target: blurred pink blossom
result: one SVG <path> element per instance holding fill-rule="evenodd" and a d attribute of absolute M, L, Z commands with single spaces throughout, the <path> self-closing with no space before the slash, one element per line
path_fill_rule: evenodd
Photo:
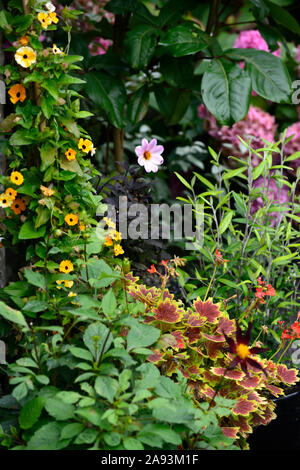
<path fill-rule="evenodd" d="M 284 185 L 283 187 L 279 188 L 274 178 L 271 178 L 269 182 L 267 181 L 261 176 L 256 180 L 254 181 L 253 186 L 255 188 L 260 188 L 262 193 L 266 195 L 272 204 L 284 204 L 290 201 L 289 191 L 287 186 Z M 274 226 L 282 220 L 284 213 L 288 211 L 288 205 L 287 207 L 287 211 L 283 212 L 276 212 L 278 211 L 269 212 L 268 215 L 270 219 L 270 225 Z M 257 197 L 253 202 L 251 206 L 250 213 L 252 215 L 265 205 L 265 203 L 262 197 Z"/>
<path fill-rule="evenodd" d="M 152 171 L 157 173 L 158 169 L 158 166 L 162 164 L 164 160 L 161 155 L 165 148 L 161 145 L 157 145 L 157 139 L 152 139 L 148 144 L 148 140 L 144 138 L 142 141 L 142 145 L 135 148 L 135 152 L 138 157 L 138 163 L 140 166 L 144 166 L 146 172 L 148 173 Z"/>
<path fill-rule="evenodd" d="M 266 42 L 263 38 L 258 30 L 246 30 L 240 32 L 236 39 L 234 43 L 234 48 L 252 48 L 269 52 L 269 48 Z M 279 58 L 281 55 L 281 46 L 282 45 L 278 44 L 278 49 L 271 53 Z"/>
<path fill-rule="evenodd" d="M 239 136 L 245 140 L 251 139 L 251 146 L 255 149 L 265 146 L 264 145 L 262 138 L 270 142 L 274 141 L 277 126 L 275 122 L 275 117 L 259 108 L 250 105 L 248 113 L 243 120 L 236 123 L 231 127 L 227 126 L 218 127 L 216 120 L 212 114 L 211 114 L 202 103 L 198 108 L 198 116 L 203 119 L 205 119 L 205 128 L 209 134 L 220 142 L 222 151 L 228 154 L 239 157 L 245 157 L 248 155 L 248 151 L 238 138 Z M 260 161 L 256 155 L 252 155 L 252 165 L 256 166 Z"/>
<path fill-rule="evenodd" d="M 100 37 L 96 37 L 93 42 L 92 41 L 89 45 L 89 47 L 91 54 L 92 55 L 96 56 L 97 55 L 102 55 L 106 53 L 108 49 L 112 44 L 112 41 L 108 39 L 105 39 Z"/>

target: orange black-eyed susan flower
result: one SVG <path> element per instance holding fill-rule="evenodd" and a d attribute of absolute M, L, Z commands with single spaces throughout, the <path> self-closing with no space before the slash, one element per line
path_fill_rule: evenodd
<path fill-rule="evenodd" d="M 78 222 L 78 216 L 74 214 L 70 213 L 71 214 L 67 214 L 64 219 L 66 223 L 70 226 L 73 226 L 77 224 Z"/>
<path fill-rule="evenodd" d="M 104 217 L 103 219 L 107 226 L 114 229 L 116 228 L 116 224 L 110 219 L 112 218 Z"/>
<path fill-rule="evenodd" d="M 48 13 L 43 12 L 39 12 L 37 16 L 39 22 L 40 22 L 43 29 L 47 29 L 47 28 L 52 22 L 51 18 Z"/>
<path fill-rule="evenodd" d="M 117 256 L 124 253 L 124 251 L 121 245 L 119 244 L 115 244 L 113 249 L 114 251 L 115 256 Z"/>
<path fill-rule="evenodd" d="M 23 199 L 21 198 L 16 198 L 13 202 L 11 206 L 12 211 L 17 215 L 22 214 L 20 213 L 26 210 L 26 205 Z"/>
<path fill-rule="evenodd" d="M 106 236 L 104 244 L 106 246 L 112 246 L 113 244 L 113 243 L 112 239 L 108 236 Z"/>
<path fill-rule="evenodd" d="M 79 224 L 79 229 L 81 232 L 85 230 L 86 227 L 85 226 L 81 221 Z"/>
<path fill-rule="evenodd" d="M 15 54 L 15 59 L 18 64 L 25 68 L 29 67 L 36 62 L 36 54 L 34 50 L 30 47 L 26 46 L 23 46 L 18 49 L 17 50 Z"/>
<path fill-rule="evenodd" d="M 75 297 L 77 294 L 71 291 L 68 295 L 68 297 Z"/>
<path fill-rule="evenodd" d="M 109 231 L 109 236 L 112 240 L 116 241 L 120 241 L 122 240 L 122 236 L 121 233 L 114 229 Z"/>
<path fill-rule="evenodd" d="M 53 188 L 46 187 L 42 185 L 41 184 L 40 189 L 42 192 L 44 196 L 49 197 L 50 197 L 55 194 L 55 190 L 51 189 Z"/>
<path fill-rule="evenodd" d="M 10 96 L 10 101 L 14 104 L 16 104 L 18 101 L 23 102 L 26 98 L 26 92 L 25 87 L 21 84 L 15 84 L 9 89 L 8 93 Z"/>
<path fill-rule="evenodd" d="M 83 151 L 81 152 L 88 153 L 92 150 L 93 146 L 92 142 L 90 140 L 81 138 L 79 141 L 78 146 L 79 149 Z"/>
<path fill-rule="evenodd" d="M 29 42 L 29 38 L 26 34 L 25 36 L 23 36 L 18 40 L 20 45 L 22 46 L 26 46 Z"/>
<path fill-rule="evenodd" d="M 23 175 L 19 172 L 17 171 L 13 171 L 10 176 L 10 178 L 11 182 L 18 186 L 23 184 L 24 180 L 24 179 Z"/>
<path fill-rule="evenodd" d="M 226 350 L 235 356 L 228 368 L 228 370 L 233 370 L 239 363 L 243 371 L 248 377 L 249 375 L 247 366 L 251 366 L 264 372 L 265 376 L 267 374 L 264 368 L 255 360 L 251 356 L 258 354 L 262 352 L 268 351 L 268 348 L 252 347 L 249 348 L 249 344 L 253 325 L 250 321 L 246 334 L 243 334 L 241 328 L 236 320 L 236 341 L 226 335 L 225 332 L 222 332 L 229 346 Z"/>
<path fill-rule="evenodd" d="M 5 194 L 9 195 L 12 199 L 12 200 L 16 200 L 15 199 L 17 195 L 17 191 L 12 188 L 7 188 L 5 192 Z"/>
<path fill-rule="evenodd" d="M 70 148 L 65 152 L 65 154 L 66 158 L 70 161 L 74 160 L 76 157 L 77 152 L 74 149 Z"/>
<path fill-rule="evenodd" d="M 59 269 L 60 272 L 67 273 L 72 272 L 74 269 L 74 267 L 71 261 L 67 260 L 63 260 L 60 264 Z"/>
<path fill-rule="evenodd" d="M 0 195 L 0 207 L 5 208 L 10 207 L 12 205 L 13 201 L 12 197 L 7 194 L 4 193 Z"/>

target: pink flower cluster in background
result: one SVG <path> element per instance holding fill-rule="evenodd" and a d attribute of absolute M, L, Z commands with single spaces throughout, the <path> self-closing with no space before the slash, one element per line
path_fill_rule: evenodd
<path fill-rule="evenodd" d="M 92 55 L 96 56 L 97 55 L 102 55 L 106 53 L 108 49 L 112 44 L 112 41 L 108 39 L 105 39 L 100 37 L 96 37 L 89 45 L 89 49 Z"/>
<path fill-rule="evenodd" d="M 258 30 L 246 30 L 240 32 L 236 39 L 234 43 L 234 48 L 252 48 L 269 52 L 269 48 L 266 42 L 263 38 Z M 281 55 L 281 46 L 282 45 L 278 44 L 278 49 L 271 53 L 279 58 Z"/>
<path fill-rule="evenodd" d="M 259 177 L 258 179 L 254 181 L 253 186 L 255 188 L 260 188 L 262 193 L 264 193 L 272 203 L 277 204 L 284 204 L 290 201 L 289 191 L 287 185 L 279 188 L 275 180 L 272 177 L 268 183 L 263 177 Z M 284 212 L 273 211 L 273 212 L 268 213 L 270 220 L 270 225 L 274 226 L 280 222 L 284 216 Z M 252 215 L 258 211 L 258 210 L 266 205 L 262 197 L 259 197 L 252 203 L 250 213 Z M 287 207 L 286 213 L 288 210 L 288 205 Z"/>
<path fill-rule="evenodd" d="M 284 154 L 287 155 L 291 155 L 298 151 L 300 151 L 300 122 L 296 122 L 287 128 L 286 133 L 286 138 L 294 134 L 294 136 L 284 147 Z M 288 162 L 288 166 L 290 166 L 296 169 L 300 166 L 300 158 L 296 158 L 298 159 Z"/>
<path fill-rule="evenodd" d="M 273 143 L 277 127 L 275 117 L 259 108 L 250 105 L 248 113 L 243 120 L 236 123 L 231 127 L 227 126 L 218 127 L 216 120 L 212 114 L 211 114 L 202 103 L 198 108 L 198 116 L 203 119 L 205 119 L 205 127 L 209 134 L 220 142 L 222 151 L 228 154 L 242 158 L 247 156 L 247 150 L 238 138 L 239 136 L 245 140 L 251 139 L 251 145 L 256 149 L 264 146 L 263 139 Z M 252 155 L 252 165 L 255 166 L 260 162 L 256 155 Z"/>

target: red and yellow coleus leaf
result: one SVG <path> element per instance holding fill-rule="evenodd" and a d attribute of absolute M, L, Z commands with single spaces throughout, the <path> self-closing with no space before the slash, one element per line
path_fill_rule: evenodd
<path fill-rule="evenodd" d="M 297 376 L 297 372 L 299 372 L 295 369 L 288 369 L 284 364 L 280 364 L 277 368 L 277 374 L 282 381 L 283 382 L 290 385 L 295 384 L 298 380 L 299 382 L 299 377 Z"/>
<path fill-rule="evenodd" d="M 222 432 L 225 437 L 228 437 L 233 439 L 237 438 L 237 433 L 239 432 L 239 428 L 237 427 L 222 427 Z"/>
<path fill-rule="evenodd" d="M 212 372 L 212 373 L 218 376 L 222 376 L 229 379 L 236 380 L 242 380 L 245 376 L 245 375 L 242 371 L 236 370 L 227 370 L 226 372 L 226 369 L 222 367 L 214 367 L 209 370 Z"/>
<path fill-rule="evenodd" d="M 214 304 L 210 298 L 206 302 L 202 302 L 200 298 L 199 298 L 195 301 L 194 302 L 194 306 L 199 316 L 205 318 L 207 322 L 214 323 L 216 323 L 219 316 L 221 316 L 221 313 L 219 309 L 219 305 L 218 304 Z"/>
<path fill-rule="evenodd" d="M 266 384 L 265 387 L 268 390 L 275 396 L 278 397 L 279 395 L 283 395 L 284 393 L 282 389 L 273 385 L 269 384 Z"/>
<path fill-rule="evenodd" d="M 156 320 L 167 323 L 176 323 L 180 321 L 182 317 L 183 313 L 183 310 L 178 308 L 179 307 L 175 304 L 177 303 L 172 302 L 168 299 L 164 301 L 163 301 L 158 304 L 157 308 L 154 309 L 155 317 Z"/>
<path fill-rule="evenodd" d="M 252 389 L 257 388 L 258 385 L 262 378 L 255 376 L 251 377 L 245 378 L 243 380 L 239 382 L 239 385 L 247 389 Z"/>
<path fill-rule="evenodd" d="M 248 416 L 250 412 L 252 412 L 256 410 L 256 408 L 255 403 L 244 398 L 240 398 L 237 403 L 232 410 L 233 413 L 237 415 L 246 416 Z"/>

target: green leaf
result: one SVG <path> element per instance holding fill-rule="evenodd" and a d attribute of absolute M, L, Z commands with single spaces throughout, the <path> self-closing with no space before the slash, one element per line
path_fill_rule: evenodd
<path fill-rule="evenodd" d="M 46 232 L 46 228 L 45 226 L 37 230 L 34 226 L 32 222 L 33 221 L 28 220 L 22 225 L 18 236 L 20 240 L 36 239 L 44 236 Z"/>
<path fill-rule="evenodd" d="M 277 23 L 283 26 L 290 31 L 291 31 L 299 35 L 300 35 L 300 27 L 298 22 L 297 21 L 295 16 L 294 16 L 285 9 L 278 5 L 273 4 L 276 2 L 266 1 L 266 3 L 269 9 L 271 14 L 271 18 Z"/>
<path fill-rule="evenodd" d="M 40 149 L 41 165 L 40 170 L 44 172 L 47 168 L 55 162 L 55 158 L 57 154 L 57 148 L 52 146 L 52 145 L 47 143 L 43 145 Z"/>
<path fill-rule="evenodd" d="M 88 361 L 92 361 L 93 359 L 93 357 L 90 352 L 85 349 L 77 347 L 70 347 L 70 351 L 72 354 L 74 356 L 78 358 L 83 359 Z"/>
<path fill-rule="evenodd" d="M 137 320 L 132 318 L 128 323 L 131 328 L 127 336 L 127 352 L 135 348 L 145 347 L 149 346 L 153 344 L 157 341 L 160 336 L 160 330 L 150 325 L 143 324 L 138 322 Z"/>
<path fill-rule="evenodd" d="M 22 326 L 28 327 L 28 326 L 25 319 L 23 315 L 20 311 L 15 310 L 5 304 L 4 302 L 0 301 L 0 316 L 6 319 L 7 320 Z"/>
<path fill-rule="evenodd" d="M 191 96 L 191 92 L 186 90 L 180 89 L 167 89 L 160 86 L 156 86 L 154 91 L 155 93 L 155 98 L 160 111 L 166 119 L 169 125 L 173 125 L 180 121 L 186 112 L 189 105 Z"/>
<path fill-rule="evenodd" d="M 210 64 L 206 72 L 204 73 L 201 86 L 203 99 L 206 106 L 219 122 L 226 125 L 230 125 L 244 118 L 248 111 L 250 102 L 251 90 L 251 80 L 248 74 L 239 65 L 226 62 L 220 59 L 214 59 Z"/>
<path fill-rule="evenodd" d="M 87 82 L 85 88 L 87 94 L 96 106 L 104 109 L 107 113 L 110 121 L 115 127 L 122 128 L 124 125 L 123 110 L 126 100 L 126 91 L 122 82 L 118 79 L 101 72 L 91 72 L 85 75 Z"/>
<path fill-rule="evenodd" d="M 95 389 L 97 393 L 101 396 L 105 398 L 111 403 L 113 403 L 113 401 L 118 389 L 118 381 L 108 376 L 102 376 L 97 378 L 95 382 Z"/>
<path fill-rule="evenodd" d="M 252 83 L 252 87 L 256 93 L 268 99 L 277 103 L 289 103 L 292 90 L 291 85 L 291 80 L 288 72 L 284 64 L 278 57 L 266 52 L 253 49 L 237 49 L 239 48 L 226 51 L 226 55 L 229 57 L 237 60 L 246 62 L 246 69 L 250 75 Z"/>
<path fill-rule="evenodd" d="M 84 424 L 80 423 L 74 423 L 76 422 L 68 424 L 62 428 L 60 439 L 71 439 L 81 433 L 84 428 Z"/>
<path fill-rule="evenodd" d="M 41 413 L 44 406 L 45 399 L 41 397 L 36 397 L 25 404 L 22 409 L 19 418 L 19 422 L 22 429 L 29 429 L 36 423 L 39 418 Z"/>
<path fill-rule="evenodd" d="M 112 289 L 109 289 L 107 293 L 103 296 L 102 303 L 102 308 L 105 315 L 109 317 L 113 317 L 115 315 L 116 305 L 117 305 L 116 300 L 114 293 Z"/>
<path fill-rule="evenodd" d="M 148 64 L 152 57 L 154 53 L 156 45 L 156 40 L 158 32 L 152 26 L 148 25 L 139 25 L 131 29 L 130 29 L 126 36 L 125 41 L 125 46 L 126 56 L 130 64 L 134 68 L 145 68 Z"/>
<path fill-rule="evenodd" d="M 11 145 L 15 146 L 24 145 L 29 145 L 33 143 L 33 140 L 28 132 L 28 130 L 24 129 L 19 129 L 11 136 L 9 141 Z"/>
<path fill-rule="evenodd" d="M 59 423 L 53 421 L 41 426 L 33 435 L 29 440 L 26 449 L 31 450 L 59 450 L 67 446 L 70 440 L 61 440 L 60 438 L 62 429 L 62 425 Z"/>
<path fill-rule="evenodd" d="M 50 218 L 51 214 L 50 210 L 46 207 L 39 206 L 36 208 L 37 216 L 35 222 L 35 228 L 37 229 L 41 226 L 45 224 Z"/>
<path fill-rule="evenodd" d="M 30 270 L 29 268 L 26 268 L 24 272 L 24 275 L 28 282 L 33 285 L 40 288 L 45 289 L 45 279 L 43 275 L 38 272 Z"/>
<path fill-rule="evenodd" d="M 143 450 L 144 448 L 141 442 L 138 440 L 134 438 L 125 438 L 123 441 L 123 442 L 125 449 L 130 450 Z"/>
<path fill-rule="evenodd" d="M 144 118 L 147 112 L 149 103 L 149 90 L 147 85 L 144 85 L 134 92 L 131 97 L 127 107 L 127 116 L 129 120 L 132 124 L 135 124 Z"/>
<path fill-rule="evenodd" d="M 159 45 L 163 46 L 163 52 L 167 53 L 175 57 L 179 57 L 184 56 L 188 54 L 193 54 L 207 47 L 207 44 L 195 32 L 191 31 L 190 25 L 187 27 L 180 25 L 174 27 L 169 29 L 165 35 L 160 41 Z"/>
<path fill-rule="evenodd" d="M 49 305 L 48 303 L 44 301 L 34 300 L 29 300 L 25 305 L 23 309 L 23 311 L 28 312 L 33 312 L 35 313 L 44 311 L 48 309 Z"/>
<path fill-rule="evenodd" d="M 229 226 L 231 222 L 232 218 L 234 214 L 234 212 L 232 211 L 229 212 L 228 211 L 221 221 L 220 225 L 219 226 L 219 234 L 221 234 L 225 232 Z"/>
<path fill-rule="evenodd" d="M 71 419 L 74 417 L 74 406 L 61 401 L 60 399 L 54 398 L 48 398 L 45 403 L 45 408 L 49 414 L 57 420 L 60 421 Z"/>
<path fill-rule="evenodd" d="M 102 352 L 103 355 L 110 347 L 113 340 L 112 334 L 111 334 L 109 329 L 99 321 L 88 326 L 84 334 L 83 339 L 84 343 L 89 350 L 92 354 L 95 360 L 98 361 Z"/>

